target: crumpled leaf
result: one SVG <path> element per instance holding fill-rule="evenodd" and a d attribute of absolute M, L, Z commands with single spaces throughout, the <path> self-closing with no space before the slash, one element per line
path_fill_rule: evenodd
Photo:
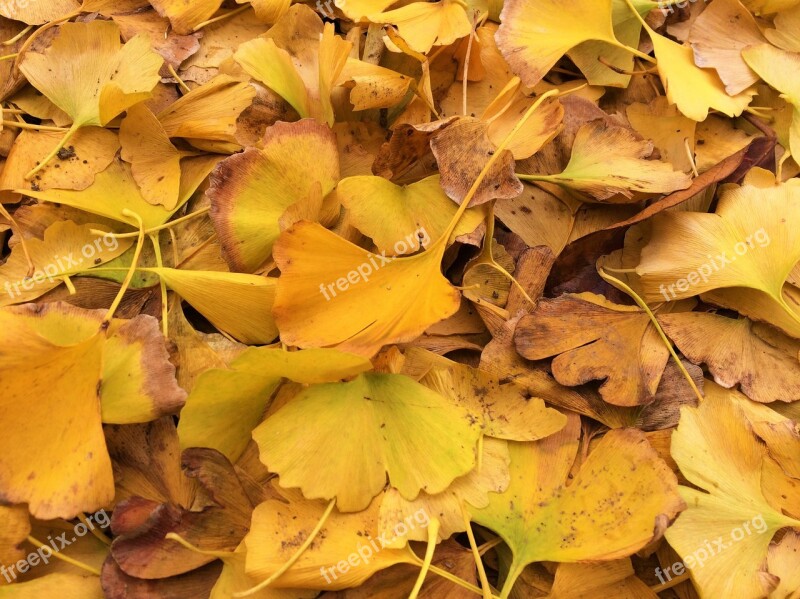
<path fill-rule="evenodd" d="M 533 312 L 520 320 L 514 336 L 517 351 L 525 358 L 535 360 L 557 355 L 552 364 L 553 375 L 559 383 L 572 386 L 582 384 L 592 380 L 605 380 L 599 391 L 606 402 L 622 406 L 632 406 L 646 404 L 652 401 L 667 362 L 669 354 L 646 313 L 636 306 L 625 306 L 612 303 L 602 296 L 589 293 L 583 293 L 539 302 Z"/>

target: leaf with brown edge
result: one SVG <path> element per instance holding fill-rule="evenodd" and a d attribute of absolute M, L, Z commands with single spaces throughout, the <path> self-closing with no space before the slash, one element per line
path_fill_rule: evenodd
<path fill-rule="evenodd" d="M 223 255 L 232 269 L 243 272 L 253 272 L 270 256 L 273 246 L 281 231 L 278 220 L 288 208 L 308 197 L 316 183 L 320 185 L 322 197 L 327 196 L 339 180 L 339 161 L 335 138 L 329 128 L 311 119 L 306 119 L 295 123 L 278 123 L 268 129 L 260 148 L 250 148 L 219 163 L 211 177 L 211 184 L 207 194 L 211 202 L 211 215 L 222 246 Z M 311 155 L 315 158 L 310 163 L 306 158 Z"/>
<path fill-rule="evenodd" d="M 32 515 L 41 519 L 58 517 L 71 518 L 81 511 L 94 511 L 110 502 L 114 495 L 114 482 L 101 424 L 101 410 L 104 403 L 114 413 L 118 409 L 130 414 L 130 420 L 160 411 L 161 397 L 147 395 L 153 388 L 129 386 L 127 378 L 140 376 L 141 361 L 120 365 L 107 361 L 107 352 L 131 351 L 130 356 L 164 342 L 135 330 L 139 327 L 148 328 L 146 315 L 127 322 L 112 321 L 110 326 L 102 326 L 102 312 L 85 310 L 57 303 L 40 307 L 30 304 L 0 310 L 3 340 L 0 344 L 0 362 L 4 371 L 7 392 L 1 397 L 7 426 L 0 453 L 0 496 L 13 503 L 27 502 Z M 143 341 L 142 351 L 129 349 L 132 341 Z M 168 394 L 165 398 L 169 411 L 175 408 Z M 32 445 L 38 449 L 34 454 L 27 449 Z M 158 394 L 164 391 L 162 382 L 158 387 Z M 51 427 L 58 427 L 59 433 L 53 433 Z"/>
<path fill-rule="evenodd" d="M 575 294 L 566 295 L 553 300 L 545 299 L 539 302 L 532 313 L 521 318 L 514 337 L 518 352 L 525 358 L 535 360 L 556 356 L 552 364 L 553 375 L 560 384 L 574 386 L 593 380 L 606 380 L 599 389 L 604 401 L 621 406 L 648 405 L 652 400 L 670 355 L 646 313 L 637 307 L 614 304 L 603 297 L 590 293 Z"/>

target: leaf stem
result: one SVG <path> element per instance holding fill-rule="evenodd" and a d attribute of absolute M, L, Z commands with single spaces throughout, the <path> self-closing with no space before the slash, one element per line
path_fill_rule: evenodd
<path fill-rule="evenodd" d="M 423 563 L 414 586 L 407 599 L 417 599 L 430 567 L 436 547 L 436 542 L 440 525 L 440 521 L 436 518 L 431 519 L 427 528 L 428 538 L 428 542 Z"/>
<path fill-rule="evenodd" d="M 79 123 L 73 123 L 69 129 L 56 147 L 25 176 L 25 181 L 30 181 L 34 176 L 48 165 L 48 164 L 78 131 L 81 126 Z"/>
<path fill-rule="evenodd" d="M 201 215 L 205 214 L 210 211 L 210 206 L 200 209 L 187 215 L 158 226 L 150 228 L 143 232 L 147 235 L 171 228 L 177 225 Z M 92 234 L 112 237 L 118 239 L 133 238 L 139 236 L 139 232 L 136 232 L 117 234 L 110 233 L 95 229 L 89 230 Z"/>
<path fill-rule="evenodd" d="M 232 596 L 238 598 L 251 596 L 268 587 L 294 565 L 311 544 L 319 533 L 335 507 L 336 499 L 332 498 L 329 502 L 322 516 L 314 528 L 303 543 L 287 562 L 267 579 L 257 585 L 246 591 L 234 593 Z"/>
<path fill-rule="evenodd" d="M 192 32 L 196 32 L 203 28 L 207 27 L 207 26 L 221 21 L 230 18 L 247 10 L 251 8 L 251 4 L 248 3 L 243 6 L 236 9 L 232 10 L 200 23 L 193 28 Z"/>
<path fill-rule="evenodd" d="M 481 554 L 477 545 L 474 534 L 471 527 L 471 521 L 463 500 L 460 505 L 463 520 L 475 563 L 478 571 L 479 577 L 483 591 L 483 599 L 491 599 L 492 595 L 491 590 L 483 563 Z"/>
<path fill-rule="evenodd" d="M 13 37 L 7 40 L 0 43 L 0 45 L 7 46 L 13 45 L 25 36 L 28 32 L 34 28 L 34 25 L 29 25 L 19 33 Z"/>
<path fill-rule="evenodd" d="M 17 121 L 2 120 L 3 126 L 6 126 L 18 128 L 26 130 L 30 130 L 52 132 L 69 132 L 68 128 L 57 127 L 38 125 Z M 6 110 L 3 112 L 11 112 Z"/>
<path fill-rule="evenodd" d="M 131 265 L 119 291 L 108 311 L 103 321 L 106 326 L 112 319 L 115 312 L 119 306 L 127 290 L 136 271 L 143 247 L 145 234 L 143 220 L 138 214 L 126 208 L 121 212 L 125 216 L 129 216 L 138 221 L 139 227 L 139 231 L 138 238 Z"/>
<path fill-rule="evenodd" d="M 75 559 L 65 555 L 58 551 L 52 551 L 51 556 L 70 564 L 97 576 L 101 575 L 101 571 Z M 45 547 L 50 548 L 32 536 L 28 536 L 26 540 L 39 549 Z"/>
<path fill-rule="evenodd" d="M 603 267 L 598 267 L 598 273 L 605 281 L 623 291 L 633 299 L 641 309 L 645 311 L 672 357 L 674 361 L 689 384 L 699 401 L 703 402 L 703 396 L 700 392 L 691 376 L 686 369 L 676 353 L 672 344 L 669 340 L 655 316 L 644 300 L 630 287 L 622 281 L 610 275 L 604 271 Z"/>

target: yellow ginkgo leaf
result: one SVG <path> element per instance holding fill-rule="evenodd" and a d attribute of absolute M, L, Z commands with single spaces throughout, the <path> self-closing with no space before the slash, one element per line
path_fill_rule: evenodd
<path fill-rule="evenodd" d="M 634 56 L 628 49 L 612 45 L 602 41 L 589 40 L 581 43 L 566 53 L 585 76 L 590 85 L 628 88 L 631 78 L 630 72 L 634 70 Z M 624 45 L 634 48 L 638 47 L 642 26 L 640 20 L 633 14 L 626 0 L 612 0 L 612 19 L 614 35 Z M 655 0 L 630 0 L 638 15 L 645 18 L 651 10 L 659 6 Z"/>
<path fill-rule="evenodd" d="M 334 84 L 339 78 L 348 58 L 352 44 L 335 34 L 333 25 L 329 23 L 324 26 L 319 18 L 308 6 L 296 4 L 290 8 L 268 37 L 255 39 L 241 44 L 234 55 L 235 60 L 248 74 L 268 87 L 289 102 L 301 117 L 314 117 L 333 126 L 334 117 L 330 94 Z M 301 28 L 303 35 L 297 35 L 295 31 L 286 31 L 293 24 Z"/>
<path fill-rule="evenodd" d="M 197 146 L 201 142 L 224 142 L 239 147 L 235 135 L 237 117 L 251 104 L 256 94 L 255 89 L 249 84 L 225 75 L 219 75 L 207 83 L 196 88 L 171 104 L 157 115 L 165 132 L 168 137 L 184 137 Z"/>
<path fill-rule="evenodd" d="M 800 0 L 743 0 L 743 4 L 751 11 L 757 15 L 767 15 L 790 10 L 800 5 Z"/>
<path fill-rule="evenodd" d="M 0 442 L 0 494 L 6 502 L 28 503 L 31 514 L 38 519 L 72 518 L 82 511 L 94 511 L 109 504 L 114 496 L 114 479 L 101 424 L 101 408 L 106 405 L 111 416 L 124 413 L 126 422 L 132 422 L 134 416 L 143 416 L 140 421 L 175 411 L 186 395 L 175 385 L 174 368 L 169 363 L 157 323 L 152 317 L 142 316 L 130 321 L 112 321 L 109 326 L 103 326 L 103 312 L 85 310 L 55 302 L 42 307 L 30 304 L 0 310 L 1 366 L 4 373 L 5 392 L 0 399 L 7 428 Z M 121 363 L 108 356 L 119 351 L 126 359 Z"/>
<path fill-rule="evenodd" d="M 770 546 L 768 557 L 768 571 L 778 577 L 780 582 L 770 597 L 776 599 L 796 599 L 798 589 L 800 589 L 800 571 L 797 567 L 797 557 L 800 553 L 800 532 L 788 531 L 779 543 Z"/>
<path fill-rule="evenodd" d="M 12 564 L 26 556 L 21 546 L 30 533 L 31 527 L 27 509 L 23 506 L 15 506 L 0 506 L 0 560 L 2 564 Z M 0 588 L 7 581 L 1 581 Z"/>
<path fill-rule="evenodd" d="M 159 205 L 152 205 L 144 199 L 133 177 L 130 165 L 118 159 L 113 161 L 109 167 L 97 175 L 93 184 L 84 190 L 80 191 L 53 189 L 42 191 L 19 190 L 19 192 L 43 201 L 63 204 L 120 222 L 138 226 L 136 220 L 124 214 L 125 209 L 140 215 L 146 228 L 154 227 L 164 224 L 191 197 L 219 160 L 218 156 L 212 155 L 186 159 L 183 163 L 179 201 L 174 210 L 170 211 Z"/>
<path fill-rule="evenodd" d="M 185 0 L 151 0 L 152 5 L 160 15 L 169 19 L 173 29 L 180 34 L 191 34 L 196 26 L 209 19 L 215 14 L 222 4 L 222 0 L 194 0 L 190 2 Z"/>
<path fill-rule="evenodd" d="M 676 170 L 687 172 L 693 168 L 691 158 L 687 151 L 687 145 L 693 152 L 695 148 L 695 134 L 698 123 L 686 117 L 679 112 L 676 106 L 670 104 L 665 96 L 658 96 L 648 104 L 638 103 L 631 104 L 627 107 L 626 115 L 633 129 L 644 138 L 651 140 L 661 155 L 661 159 L 672 164 Z M 734 152 L 728 152 L 724 157 L 728 156 Z M 717 164 L 718 160 L 711 165 Z"/>
<path fill-rule="evenodd" d="M 371 369 L 371 363 L 363 357 L 328 349 L 314 349 L 292 352 L 268 348 L 249 348 L 225 369 L 208 369 L 199 376 L 181 413 L 178 431 L 182 447 L 208 447 L 220 451 L 232 462 L 236 462 L 251 439 L 251 433 L 261 420 L 270 397 L 284 379 L 306 384 L 315 384 L 340 380 Z M 220 413 L 220 405 L 224 405 L 224 410 Z"/>
<path fill-rule="evenodd" d="M 621 126 L 613 126 L 602 120 L 596 120 L 582 126 L 576 134 L 569 163 L 562 173 L 555 175 L 532 175 L 520 176 L 525 180 L 538 180 L 549 181 L 588 193 L 597 200 L 608 200 L 617 194 L 630 201 L 634 191 L 646 193 L 669 193 L 691 186 L 691 178 L 684 173 L 673 169 L 672 165 L 656 160 L 645 160 L 653 151 L 653 143 L 642 140 L 631 130 Z"/>
<path fill-rule="evenodd" d="M 536 85 L 566 52 L 582 43 L 591 40 L 602 41 L 618 48 L 623 45 L 615 38 L 612 20 L 612 0 L 574 0 L 567 6 L 560 0 L 507 0 L 504 4 L 497 36 L 498 46 L 514 72 L 529 87 Z M 581 15 L 578 20 L 574 15 Z"/>
<path fill-rule="evenodd" d="M 179 198 L 181 175 L 180 161 L 183 154 L 170 141 L 169 137 L 156 117 L 143 103 L 128 109 L 126 118 L 122 122 L 120 128 L 121 158 L 131 164 L 131 172 L 145 200 L 154 205 L 161 205 L 168 210 L 174 210 Z"/>
<path fill-rule="evenodd" d="M 469 472 L 475 465 L 475 448 L 481 431 L 466 410 L 451 403 L 440 395 L 402 375 L 371 373 L 361 375 L 349 382 L 314 385 L 303 390 L 252 432 L 259 447 L 262 461 L 271 471 L 279 474 L 281 487 L 299 487 L 308 499 L 336 499 L 336 504 L 341 511 L 359 511 L 365 509 L 386 484 L 386 479 L 405 499 L 414 500 L 422 490 L 431 494 L 443 492 L 456 478 Z M 324 450 L 335 447 L 335 453 Z M 309 416 L 315 421 L 310 426 Z"/>
<path fill-rule="evenodd" d="M 273 24 L 288 11 L 291 4 L 291 0 L 236 0 L 238 5 L 248 3 L 253 7 L 256 17 L 264 23 Z"/>
<path fill-rule="evenodd" d="M 284 343 L 301 347 L 319 347 L 336 346 L 340 349 L 368 356 L 374 355 L 383 345 L 412 341 L 431 325 L 455 313 L 460 306 L 460 294 L 441 274 L 441 249 L 432 249 L 411 257 L 399 258 L 372 253 L 353 244 L 315 223 L 301 222 L 283 233 L 274 247 L 273 256 L 282 273 L 279 279 L 274 309 L 275 318 Z"/>
<path fill-rule="evenodd" d="M 738 404 L 735 393 L 706 382 L 705 399 L 698 408 L 682 407 L 680 423 L 672 438 L 671 453 L 687 480 L 701 489 L 681 487 L 679 491 L 689 506 L 667 530 L 665 536 L 670 544 L 681 557 L 703 599 L 732 596 L 744 599 L 757 599 L 767 594 L 776 583 L 775 577 L 765 573 L 763 569 L 771 539 L 780 528 L 788 527 L 800 528 L 800 522 L 784 515 L 777 506 L 770 505 L 762 492 L 765 459 L 767 450 L 754 435 L 744 411 Z"/>
<path fill-rule="evenodd" d="M 400 35 L 415 52 L 426 53 L 435 45 L 449 45 L 457 40 L 470 34 L 472 29 L 471 24 L 467 16 L 464 3 L 457 0 L 441 0 L 433 3 L 421 2 L 415 2 L 387 12 L 372 14 L 367 17 L 370 22 L 396 25 Z"/>
<path fill-rule="evenodd" d="M 475 507 L 486 507 L 489 502 L 489 493 L 503 493 L 510 482 L 509 467 L 510 460 L 507 442 L 490 437 L 485 437 L 482 442 L 483 452 L 479 466 L 465 475 L 458 478 L 442 493 L 432 494 L 421 492 L 417 498 L 411 501 L 406 499 L 394 488 L 389 488 L 384 494 L 380 503 L 380 516 L 379 525 L 380 531 L 389 537 L 393 537 L 392 531 L 398 522 L 403 522 L 419 513 L 434 514 L 440 522 L 439 539 L 443 540 L 466 529 L 461 507 L 464 501 Z M 396 540 L 396 547 L 402 547 L 408 541 L 427 541 L 427 531 L 422 528 L 411 528 L 406 536 Z"/>
<path fill-rule="evenodd" d="M 111 235 L 101 236 L 90 233 L 91 229 L 104 230 L 102 226 L 89 224 L 77 225 L 71 221 L 57 221 L 45 230 L 43 239 L 29 239 L 26 243 L 28 254 L 36 267 L 35 271 L 28 277 L 29 265 L 21 245 L 15 246 L 9 258 L 0 268 L 0 283 L 4 292 L 0 297 L 0 306 L 29 302 L 57 287 L 67 278 L 119 257 L 133 244 L 131 239 L 118 239 Z"/>
<path fill-rule="evenodd" d="M 341 85 L 352 80 L 354 86 L 350 94 L 350 99 L 356 111 L 378 108 L 392 108 L 401 102 L 414 82 L 413 78 L 384 67 L 353 58 L 348 58 L 336 84 Z"/>
<path fill-rule="evenodd" d="M 51 574 L 9 586 L 0 586 L 0 599 L 37 599 L 57 595 L 63 599 L 104 599 L 105 595 L 99 578 L 94 575 L 84 576 L 72 573 L 56 572 Z"/>
<path fill-rule="evenodd" d="M 792 225 L 793 215 L 800 211 L 800 181 L 793 179 L 777 186 L 761 187 L 748 183 L 728 188 L 720 196 L 715 213 L 665 212 L 654 217 L 650 242 L 642 249 L 640 262 L 637 268 L 645 298 L 654 301 L 681 299 L 722 288 L 744 288 L 756 291 L 773 310 L 797 322 L 800 317 L 787 302 L 782 291 L 784 283 L 800 257 L 800 232 Z M 783 323 L 776 317 L 766 317 L 768 321 L 780 327 Z"/>
<path fill-rule="evenodd" d="M 513 559 L 500 596 L 508 597 L 517 579 L 528 564 L 541 561 L 570 562 L 614 560 L 631 555 L 652 541 L 657 533 L 657 522 L 672 519 L 685 506 L 678 495 L 676 477 L 651 447 L 643 433 L 635 429 L 621 429 L 608 432 L 584 461 L 574 478 L 569 474 L 579 448 L 580 419 L 572 414 L 565 429 L 543 440 L 527 443 L 509 443 L 511 459 L 511 484 L 504 493 L 490 495 L 489 505 L 483 509 L 471 508 L 472 520 L 498 533 L 512 550 Z"/>
<path fill-rule="evenodd" d="M 656 33 L 648 27 L 648 32 L 652 41 L 658 61 L 657 68 L 668 99 L 686 116 L 696 121 L 704 121 L 712 108 L 731 117 L 740 115 L 750 103 L 755 91 L 753 87 L 733 96 L 728 95 L 722 81 L 715 72 L 698 67 L 694 61 L 694 54 L 691 47 L 682 45 Z"/>
<path fill-rule="evenodd" d="M 250 148 L 221 162 L 212 175 L 210 188 L 207 193 L 211 203 L 211 213 L 222 248 L 223 255 L 232 269 L 253 273 L 270 256 L 273 246 L 281 231 L 279 219 L 291 206 L 306 199 L 317 184 L 323 197 L 333 189 L 339 178 L 339 160 L 335 136 L 328 127 L 309 118 L 295 123 L 279 123 L 269 128 L 262 141 L 262 149 Z M 309 163 L 308 156 L 315 156 Z"/>
<path fill-rule="evenodd" d="M 382 12 L 398 1 L 396 0 L 333 0 L 335 6 L 343 12 L 346 16 L 355 21 L 362 21 L 367 19 L 368 15 L 374 15 Z"/>
<path fill-rule="evenodd" d="M 758 76 L 748 66 L 742 56 L 742 50 L 750 46 L 766 42 L 752 14 L 737 0 L 715 0 L 694 22 L 689 32 L 688 40 L 693 48 L 695 64 L 699 67 L 715 69 L 725 85 L 725 90 L 729 95 L 734 96 L 746 90 L 758 81 Z"/>
<path fill-rule="evenodd" d="M 790 76 L 800 68 L 800 54 L 785 51 L 768 44 L 762 44 L 749 47 L 742 50 L 742 56 L 749 66 L 767 83 L 781 93 L 783 98 L 793 106 L 792 120 L 789 132 L 790 149 L 793 156 L 800 156 L 800 85 L 795 77 Z"/>
<path fill-rule="evenodd" d="M 87 23 L 67 23 L 60 26 L 58 37 L 41 53 L 27 53 L 19 68 L 32 85 L 73 119 L 72 126 L 59 145 L 44 159 L 36 170 L 42 169 L 81 126 L 103 126 L 129 107 L 151 97 L 152 90 L 159 81 L 159 70 L 163 62 L 162 57 L 151 50 L 148 38 L 138 35 L 123 46 L 120 42 L 119 26 L 110 21 L 97 20 Z"/>
<path fill-rule="evenodd" d="M 400 563 L 417 564 L 417 558 L 407 549 L 397 549 L 386 546 L 386 540 L 378 532 L 378 506 L 380 499 L 374 499 L 366 510 L 355 513 L 343 513 L 335 508 L 325 522 L 324 534 L 319 534 L 294 564 L 270 586 L 276 588 L 313 589 L 344 589 L 360 585 L 376 572 Z M 271 499 L 256 507 L 253 513 L 251 528 L 245 539 L 247 551 L 246 572 L 253 578 L 264 579 L 278 572 L 297 550 L 297 539 L 307 539 L 326 511 L 325 502 L 306 499 L 299 492 L 281 489 L 280 493 L 286 498 Z M 353 560 L 357 567 L 341 561 L 353 555 L 358 558 Z"/>
<path fill-rule="evenodd" d="M 150 271 L 159 275 L 170 289 L 177 293 L 220 330 L 229 334 L 241 342 L 251 344 L 265 344 L 274 340 L 278 333 L 272 315 L 271 310 L 275 294 L 276 279 L 257 275 L 211 271 L 196 271 L 167 268 L 151 268 Z"/>
<path fill-rule="evenodd" d="M 797 35 L 798 27 L 800 27 L 800 0 L 793 7 L 781 12 L 774 17 L 774 25 L 775 29 L 766 29 L 763 34 L 771 43 L 778 47 L 791 52 L 800 52 L 800 39 Z"/>
<path fill-rule="evenodd" d="M 55 189 L 83 190 L 93 183 L 96 175 L 107 168 L 113 160 L 120 147 L 119 139 L 114 132 L 98 127 L 86 127 L 77 132 L 68 145 L 57 154 L 57 160 L 40 170 L 32 181 L 26 181 L 25 177 L 36 165 L 37 161 L 59 143 L 62 134 L 58 132 L 40 131 L 23 131 L 18 137 L 12 148 L 0 177 L 0 189 L 31 189 L 35 191 Z"/>
<path fill-rule="evenodd" d="M 547 407 L 541 399 L 532 397 L 527 388 L 512 381 L 503 381 L 498 377 L 482 370 L 452 361 L 420 348 L 410 348 L 406 353 L 405 368 L 425 371 L 419 382 L 476 415 L 485 435 L 513 441 L 534 441 L 548 436 L 562 429 L 567 421 L 566 417 L 556 410 Z"/>
<path fill-rule="evenodd" d="M 414 253 L 423 247 L 427 248 L 446 231 L 458 208 L 441 189 L 439 176 L 435 175 L 403 187 L 399 186 L 381 177 L 371 176 L 350 177 L 339 182 L 337 195 L 348 212 L 353 226 L 372 239 L 379 251 L 391 256 Z M 458 236 L 470 233 L 485 219 L 480 209 L 468 209 L 451 236 L 451 242 Z"/>
<path fill-rule="evenodd" d="M 640 579 L 636 574 L 629 558 L 607 562 L 580 564 L 562 563 L 557 568 L 552 588 L 545 599 L 574 599 L 578 597 L 617 597 L 621 599 L 658 599 L 658 595 Z"/>
<path fill-rule="evenodd" d="M 0 3 L 0 15 L 9 19 L 20 21 L 28 25 L 41 25 L 76 13 L 82 4 L 77 0 L 49 0 L 47 1 L 17 1 Z"/>

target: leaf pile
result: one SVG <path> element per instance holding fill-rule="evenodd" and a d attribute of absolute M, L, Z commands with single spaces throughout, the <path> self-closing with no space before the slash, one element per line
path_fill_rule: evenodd
<path fill-rule="evenodd" d="M 645 0 L 319 0 L 316 4 L 274 0 L 9 0 L 0 3 L 0 385 L 0 599 L 53 597 L 132 599 L 580 598 L 585 597 L 788 599 L 800 597 L 800 20 L 800 0 L 716 0 L 686 3 Z"/>

